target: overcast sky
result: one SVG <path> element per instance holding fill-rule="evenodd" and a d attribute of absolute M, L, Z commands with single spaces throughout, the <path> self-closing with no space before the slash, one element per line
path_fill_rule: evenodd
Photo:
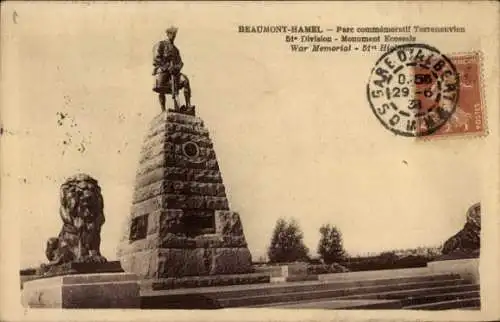
<path fill-rule="evenodd" d="M 466 208 L 482 199 L 484 171 L 476 160 L 486 152 L 487 140 L 474 139 L 421 142 L 394 135 L 381 126 L 368 105 L 365 88 L 369 73 L 381 53 L 292 54 L 282 35 L 237 34 L 239 24 L 318 24 L 333 28 L 337 25 L 362 25 L 366 20 L 361 17 L 340 15 L 338 5 L 318 9 L 297 6 L 295 15 L 267 7 L 194 4 L 145 4 L 141 7 L 116 3 L 103 10 L 101 5 L 39 6 L 37 10 L 19 9 L 12 50 L 17 50 L 18 109 L 8 111 L 6 127 L 17 149 L 12 152 L 12 167 L 4 171 L 6 187 L 21 194 L 19 202 L 9 202 L 2 211 L 21 217 L 21 266 L 26 267 L 44 262 L 45 239 L 57 235 L 61 226 L 59 215 L 59 187 L 66 177 L 83 171 L 99 180 L 104 198 L 106 221 L 102 231 L 102 253 L 113 260 L 122 227 L 129 213 L 140 148 L 150 120 L 160 111 L 156 96 L 152 91 L 151 61 L 153 44 L 162 38 L 165 27 L 175 23 L 179 28 L 177 43 L 185 64 L 183 71 L 191 80 L 197 112 L 210 130 L 232 210 L 240 213 L 251 252 L 256 259 L 265 253 L 275 221 L 280 217 L 296 218 L 304 232 L 306 244 L 314 254 L 319 237 L 318 229 L 323 222 L 337 225 L 343 234 L 345 249 L 352 254 L 381 251 L 388 249 L 438 245 L 464 226 Z M 436 35 L 419 35 L 421 41 L 437 46 L 444 52 L 464 51 L 464 37 L 458 34 Z M 439 24 L 467 25 L 464 16 L 440 15 Z M 384 16 L 384 10 L 367 3 L 365 15 Z M 418 24 L 411 12 L 391 24 Z M 483 26 L 466 25 L 470 33 L 484 33 Z M 59 112 L 68 115 L 61 122 Z M 479 45 L 471 42 L 466 49 Z"/>

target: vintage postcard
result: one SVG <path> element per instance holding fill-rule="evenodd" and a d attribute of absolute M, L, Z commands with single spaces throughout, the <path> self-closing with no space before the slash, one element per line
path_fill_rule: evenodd
<path fill-rule="evenodd" d="M 304 321 L 399 320 L 481 321 L 500 319 L 499 232 L 499 91 L 498 2 L 231 2 L 9 2 L 2 2 L 1 25 L 1 275 L 0 320 L 4 321 L 202 321 Z"/>

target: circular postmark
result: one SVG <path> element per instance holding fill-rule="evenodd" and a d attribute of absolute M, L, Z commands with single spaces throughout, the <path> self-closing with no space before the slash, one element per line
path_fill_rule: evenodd
<path fill-rule="evenodd" d="M 377 118 L 384 126 L 395 134 L 410 137 L 424 136 L 432 134 L 445 124 L 455 111 L 459 96 L 459 76 L 453 63 L 436 49 L 424 44 L 406 44 L 395 47 L 381 56 L 377 61 L 371 72 L 367 88 L 367 94 L 370 105 Z"/>

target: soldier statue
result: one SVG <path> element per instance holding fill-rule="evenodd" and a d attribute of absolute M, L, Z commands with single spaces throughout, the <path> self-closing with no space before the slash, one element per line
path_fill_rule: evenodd
<path fill-rule="evenodd" d="M 191 91 L 188 78 L 180 72 L 183 66 L 183 63 L 178 49 L 174 44 L 177 32 L 177 27 L 171 27 L 165 30 L 167 38 L 158 42 L 154 48 L 154 52 L 153 67 L 154 65 L 153 75 L 156 76 L 155 85 L 153 90 L 159 94 L 159 100 L 162 111 L 165 111 L 166 98 L 165 94 L 171 94 L 174 102 L 174 110 L 179 110 L 180 108 L 177 98 L 179 89 L 183 89 L 185 101 L 185 108 L 188 109 L 192 108 L 190 98 L 191 100 Z"/>

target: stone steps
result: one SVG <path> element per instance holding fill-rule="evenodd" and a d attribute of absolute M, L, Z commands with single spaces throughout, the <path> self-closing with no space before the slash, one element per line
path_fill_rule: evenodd
<path fill-rule="evenodd" d="M 442 293 L 427 295 L 422 295 L 415 297 L 402 299 L 403 307 L 407 307 L 430 304 L 440 302 L 458 300 L 474 298 L 480 298 L 480 293 L 478 289 L 474 291 L 463 291 L 446 293 Z"/>
<path fill-rule="evenodd" d="M 461 309 L 464 307 L 468 309 L 480 309 L 480 296 L 473 296 L 475 297 L 456 299 L 436 302 L 416 305 L 405 306 L 404 309 L 421 310 L 438 310 L 457 309 Z"/>
<path fill-rule="evenodd" d="M 220 287 L 206 287 L 195 289 L 183 289 L 158 291 L 143 289 L 141 295 L 144 308 L 207 308 L 273 306 L 278 303 L 288 303 L 314 301 L 325 299 L 342 299 L 342 297 L 369 294 L 374 294 L 406 290 L 424 289 L 444 287 L 454 287 L 468 283 L 457 275 L 451 274 L 435 274 L 421 276 L 342 281 L 318 281 L 292 282 L 280 284 L 266 284 L 240 285 Z M 390 301 L 390 307 L 394 306 L 394 301 L 401 301 L 397 299 L 374 298 L 369 300 L 377 300 Z M 340 303 L 330 304 L 328 306 L 336 306 Z M 347 299 L 351 302 L 355 299 Z M 359 300 L 367 300 L 363 298 Z"/>
<path fill-rule="evenodd" d="M 441 294 L 457 293 L 470 292 L 477 292 L 479 295 L 479 285 L 473 284 L 460 284 L 458 285 L 447 286 L 439 287 L 431 287 L 403 290 L 391 291 L 389 292 L 373 293 L 351 296 L 344 297 L 343 299 L 398 299 L 408 299 L 406 298 L 415 299 L 427 296 L 433 297 L 438 296 Z"/>
<path fill-rule="evenodd" d="M 330 299 L 326 300 L 319 300 L 311 302 L 305 303 L 287 303 L 274 307 L 281 308 L 306 309 L 346 309 L 350 310 L 367 309 L 401 309 L 401 305 L 400 301 L 396 300 L 345 300 Z"/>
<path fill-rule="evenodd" d="M 414 288 L 399 290 L 382 292 L 378 291 L 352 295 L 337 297 L 336 300 L 348 301 L 369 300 L 396 300 L 400 301 L 402 306 L 419 303 L 430 302 L 435 298 L 452 294 L 471 293 L 472 296 L 479 296 L 479 285 L 471 284 L 460 284 L 458 285 L 436 286 L 428 285 L 422 288 Z M 292 303 L 288 302 L 279 302 L 277 303 L 260 305 L 255 307 L 263 307 L 287 305 Z M 303 300 L 291 304 L 308 304 L 317 300 L 306 301 Z"/>
<path fill-rule="evenodd" d="M 141 294 L 143 308 L 198 309 L 205 309 L 239 307 L 309 308 L 324 309 L 397 309 L 438 310 L 463 308 L 473 310 L 478 310 L 480 300 L 479 285 L 471 283 L 456 274 L 444 273 L 418 274 L 414 276 L 398 276 L 394 277 L 371 275 L 363 279 L 347 279 L 341 278 L 336 280 L 332 277 L 327 280 L 245 285 L 239 285 L 220 287 L 205 287 L 194 289 L 181 289 L 157 291 L 150 289 L 142 289 Z"/>
<path fill-rule="evenodd" d="M 394 284 L 439 281 L 459 280 L 461 276 L 447 273 L 429 275 L 405 277 L 367 279 L 363 280 L 327 281 L 309 281 L 291 282 L 271 284 L 245 285 L 238 285 L 223 287 L 207 287 L 195 289 L 182 289 L 163 291 L 156 291 L 144 289 L 143 296 L 166 295 L 183 295 L 195 293 L 210 296 L 216 296 L 220 299 L 244 296 L 254 296 L 261 295 L 280 294 L 292 292 L 304 292 L 347 288 Z"/>
<path fill-rule="evenodd" d="M 469 306 L 461 307 L 460 310 L 480 310 L 480 304 L 476 305 L 478 306 Z"/>
<path fill-rule="evenodd" d="M 455 279 L 449 279 L 451 280 L 415 282 L 405 283 L 380 284 L 361 287 L 357 286 L 344 288 L 334 288 L 323 290 L 313 290 L 305 291 L 301 290 L 293 292 L 273 294 L 268 294 L 252 296 L 245 295 L 237 298 L 217 299 L 222 307 L 232 307 L 253 306 L 271 303 L 281 302 L 292 302 L 309 300 L 326 299 L 324 298 L 334 299 L 352 295 L 390 291 L 405 289 L 430 287 L 437 286 L 452 286 L 463 281 Z"/>
<path fill-rule="evenodd" d="M 378 270 L 374 271 L 360 271 L 341 273 L 331 273 L 318 275 L 319 280 L 339 281 L 342 280 L 360 280 L 373 279 L 388 278 L 390 277 L 395 278 L 423 276 L 429 276 L 429 274 L 432 274 L 427 267 L 421 267 L 419 268 L 391 269 Z"/>

